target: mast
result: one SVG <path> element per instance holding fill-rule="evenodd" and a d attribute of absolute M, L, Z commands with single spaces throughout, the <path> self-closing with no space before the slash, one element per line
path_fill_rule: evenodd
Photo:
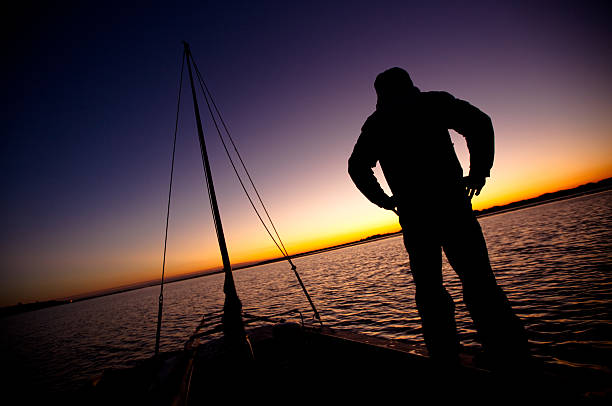
<path fill-rule="evenodd" d="M 225 337 L 230 349 L 236 356 L 240 357 L 246 354 L 247 344 L 247 340 L 241 313 L 242 306 L 236 290 L 222 225 L 207 153 L 200 114 L 193 80 L 192 67 L 192 57 L 188 43 L 183 41 L 191 87 L 191 90 L 199 140 L 207 187 L 216 231 L 222 260 L 224 273 L 225 277 L 224 282 L 224 291 L 225 295 L 223 319 L 223 325 Z"/>

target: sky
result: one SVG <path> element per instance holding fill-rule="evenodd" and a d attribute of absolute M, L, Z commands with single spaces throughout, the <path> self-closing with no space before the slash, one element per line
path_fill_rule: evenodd
<path fill-rule="evenodd" d="M 290 254 L 400 229 L 396 216 L 369 203 L 355 188 L 347 174 L 347 161 L 364 120 L 373 112 L 376 101 L 373 82 L 377 74 L 395 65 L 405 68 L 421 91 L 444 90 L 479 107 L 492 118 L 496 137 L 495 165 L 484 189 L 472 202 L 476 210 L 612 177 L 612 40 L 609 10 L 604 2 L 436 2 L 367 2 L 199 1 L 171 5 L 165 3 L 26 2 L 5 16 L 2 39 L 6 61 L 2 68 L 3 105 L 1 134 L 2 224 L 0 235 L 0 306 L 65 297 L 160 278 L 170 167 L 183 40 L 187 41 Z M 171 276 L 222 266 L 205 188 L 191 101 L 183 88 L 168 239 L 166 275 Z M 245 198 L 211 124 L 203 112 L 205 135 L 230 255 L 233 264 L 279 255 Z M 463 137 L 450 133 L 466 173 L 469 160 Z"/>

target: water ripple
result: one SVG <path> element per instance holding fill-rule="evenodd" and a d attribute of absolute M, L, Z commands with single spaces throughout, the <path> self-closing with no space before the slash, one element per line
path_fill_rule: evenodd
<path fill-rule="evenodd" d="M 612 366 L 612 192 L 606 192 L 483 218 L 481 224 L 489 247 L 490 257 L 498 282 L 506 292 L 518 315 L 524 320 L 533 352 L 541 360 L 570 368 L 610 372 Z M 2 355 L 9 370 L 34 371 L 33 384 L 59 391 L 72 389 L 74 384 L 110 367 L 125 367 L 153 354 L 158 288 L 152 287 L 139 290 L 37 311 L 2 319 L 1 339 Z M 368 334 L 422 344 L 422 332 L 414 300 L 414 289 L 407 256 L 400 236 L 294 260 L 326 324 L 338 328 L 352 329 Z M 220 311 L 223 305 L 223 275 L 215 275 L 170 284 L 166 287 L 161 346 L 165 351 L 180 349 L 203 315 Z M 249 313 L 267 315 L 299 307 L 308 317 L 309 305 L 287 264 L 277 263 L 235 272 L 236 285 L 244 307 Z M 477 336 L 462 298 L 460 281 L 445 260 L 443 266 L 444 281 L 456 304 L 457 325 L 462 343 L 468 347 L 478 347 Z"/>

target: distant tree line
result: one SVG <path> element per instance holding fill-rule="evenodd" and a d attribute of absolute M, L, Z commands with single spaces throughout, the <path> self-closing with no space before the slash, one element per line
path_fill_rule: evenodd
<path fill-rule="evenodd" d="M 0 308 L 0 317 L 4 317 L 24 312 L 36 310 L 44 308 L 49 307 L 60 305 L 72 302 L 71 300 L 51 300 L 47 301 L 37 302 L 23 304 L 21 302 L 16 305 L 4 307 Z"/>
<path fill-rule="evenodd" d="M 582 185 L 575 188 L 562 190 L 555 192 L 547 193 L 537 197 L 523 200 L 500 206 L 495 206 L 481 210 L 474 210 L 474 213 L 478 216 L 482 216 L 496 213 L 502 211 L 509 211 L 527 206 L 535 205 L 565 198 L 576 197 L 577 195 L 595 193 L 601 191 L 607 190 L 612 188 L 612 178 L 608 178 L 597 182 L 595 182 Z"/>
<path fill-rule="evenodd" d="M 612 178 L 608 178 L 597 182 L 589 183 L 571 189 L 567 189 L 545 194 L 534 198 L 522 200 L 501 206 L 496 206 L 481 210 L 475 210 L 474 213 L 478 216 L 484 216 L 506 211 L 510 211 L 551 201 L 593 193 L 602 191 L 612 189 Z M 36 302 L 24 304 L 20 302 L 16 305 L 4 307 L 0 308 L 0 317 L 8 316 L 24 312 L 70 303 L 73 300 L 50 300 L 48 301 Z M 386 234 L 377 234 L 362 239 L 358 241 L 346 243 L 321 249 L 318 249 L 290 256 L 290 258 L 295 258 L 312 254 L 331 250 L 397 234 L 400 232 L 394 232 Z M 280 261 L 286 259 L 281 257 L 262 261 L 256 263 L 235 267 L 234 269 L 246 268 Z M 134 289 L 134 288 L 120 290 L 75 300 L 84 300 L 90 298 L 108 295 Z M 214 273 L 222 272 L 219 270 L 214 272 L 207 271 L 202 274 L 197 274 L 186 278 L 180 276 L 174 280 L 182 280 Z M 153 285 L 149 283 L 140 287 Z"/>

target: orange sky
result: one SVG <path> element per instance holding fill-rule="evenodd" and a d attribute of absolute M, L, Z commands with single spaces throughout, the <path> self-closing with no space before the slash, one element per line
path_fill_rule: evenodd
<path fill-rule="evenodd" d="M 347 161 L 365 118 L 375 109 L 374 78 L 392 65 L 406 68 L 421 91 L 444 90 L 477 106 L 491 116 L 495 130 L 496 152 L 491 178 L 472 206 L 481 209 L 612 177 L 612 87 L 609 45 L 610 25 L 604 15 L 593 5 L 543 7 L 527 2 L 489 2 L 487 7 L 449 2 L 444 9 L 433 5 L 411 8 L 408 2 L 387 7 L 355 4 L 350 13 L 338 4 L 326 4 L 325 10 L 304 7 L 269 9 L 247 6 L 242 14 L 227 5 L 203 3 L 190 19 L 171 8 L 145 14 L 104 10 L 94 13 L 76 7 L 69 16 L 41 17 L 36 26 L 30 21 L 14 36 L 27 42 L 11 60 L 20 61 L 8 90 L 11 111 L 3 137 L 2 162 L 7 192 L 3 199 L 4 226 L 1 233 L 0 305 L 58 298 L 160 278 L 168 187 L 182 39 L 187 38 L 267 206 L 290 253 L 297 253 L 400 229 L 395 215 L 371 204 L 357 191 L 347 174 Z M 168 277 L 222 265 L 203 183 L 202 167 L 190 100 L 182 97 L 166 270 Z M 279 254 L 246 201 L 219 144 L 211 123 L 203 123 L 231 260 L 236 263 L 274 257 Z M 467 148 L 461 135 L 451 134 L 465 173 L 468 166 Z M 212 13 L 225 22 L 219 26 L 203 26 L 198 18 L 205 19 Z M 97 26 L 87 37 L 79 34 Z"/>
<path fill-rule="evenodd" d="M 46 271 L 36 278 L 24 280 L 15 286 L 19 295 L 3 293 L 3 304 L 57 298 L 155 279 L 160 276 L 164 223 L 163 196 L 161 194 L 156 214 L 150 207 L 137 214 L 132 211 L 126 212 L 113 222 L 86 224 L 54 233 L 53 238 L 38 237 L 36 255 L 21 255 L 10 265 L 15 269 L 25 270 L 44 266 Z M 375 234 L 400 230 L 396 215 L 371 204 L 356 190 L 346 172 L 346 160 L 354 142 L 360 122 L 351 123 L 352 135 L 345 137 L 342 154 L 338 154 L 336 161 L 328 160 L 307 178 L 283 184 L 280 190 L 260 190 L 290 254 L 356 240 Z M 533 197 L 549 192 L 573 187 L 612 176 L 612 143 L 605 136 L 607 131 L 603 123 L 590 132 L 601 132 L 590 137 L 590 143 L 581 143 L 582 131 L 564 128 L 548 128 L 554 135 L 554 144 L 536 128 L 535 134 L 526 136 L 521 144 L 506 144 L 504 139 L 517 129 L 496 125 L 496 159 L 491 176 L 481 194 L 473 199 L 473 208 L 480 209 Z M 185 183 L 175 196 L 170 226 L 166 275 L 170 277 L 205 269 L 220 267 L 221 263 L 210 214 L 200 179 L 196 177 Z M 220 187 L 219 199 L 232 263 L 238 263 L 276 257 L 280 254 L 259 223 L 246 199 L 228 201 L 227 191 Z M 453 132 L 452 137 L 461 162 L 467 169 L 468 157 L 465 141 Z M 291 168 L 276 171 L 281 181 Z M 374 169 L 386 189 L 381 172 L 378 167 Z M 534 123 L 524 123 L 525 131 Z"/>

